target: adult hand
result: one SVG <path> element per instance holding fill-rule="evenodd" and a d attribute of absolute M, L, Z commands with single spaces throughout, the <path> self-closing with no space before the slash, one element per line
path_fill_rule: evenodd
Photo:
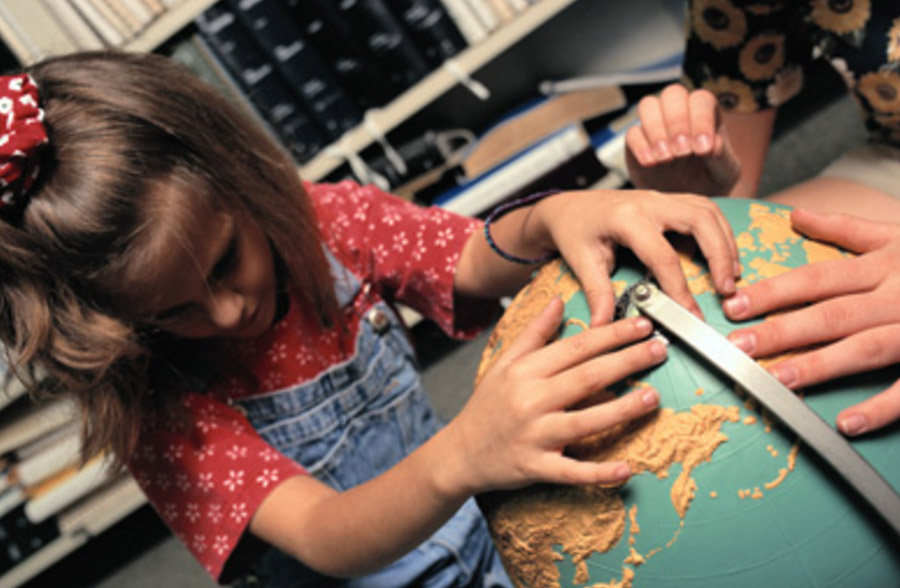
<path fill-rule="evenodd" d="M 665 88 L 659 96 L 646 96 L 639 103 L 637 108 L 640 124 L 631 127 L 626 133 L 626 159 L 631 180 L 636 188 L 681 192 L 689 192 L 711 196 L 728 195 L 740 177 L 741 165 L 731 148 L 721 126 L 721 118 L 715 96 L 707 90 L 689 91 L 677 83 Z"/>
<path fill-rule="evenodd" d="M 539 481 L 573 484 L 599 484 L 622 483 L 631 476 L 628 464 L 621 461 L 599 463 L 579 461 L 564 454 L 564 448 L 575 441 L 644 415 L 658 407 L 659 393 L 650 387 L 643 387 L 623 396 L 599 403 L 591 402 L 609 386 L 636 372 L 662 362 L 666 356 L 665 344 L 654 338 L 646 339 L 652 331 L 651 323 L 643 317 L 635 317 L 584 331 L 574 336 L 547 344 L 558 332 L 564 304 L 557 296 L 522 332 L 483 376 L 467 404 L 439 435 L 453 447 L 441 467 L 458 488 L 455 493 L 466 495 L 494 489 L 521 487 Z"/>
<path fill-rule="evenodd" d="M 758 325 L 733 331 L 728 337 L 753 357 L 764 357 L 813 345 L 823 345 L 811 351 L 802 352 L 770 367 L 778 379 L 791 388 L 803 387 L 847 375 L 900 363 L 900 225 L 872 222 L 841 214 L 820 214 L 797 208 L 790 216 L 795 229 L 811 238 L 829 242 L 859 254 L 854 257 L 805 266 L 743 289 L 723 304 L 726 315 L 733 320 L 741 320 L 807 303 L 811 305 L 777 316 Z M 836 424 L 845 434 L 855 435 L 879 428 L 900 418 L 900 384 L 900 380 L 884 391 L 839 413 Z"/>
<path fill-rule="evenodd" d="M 556 250 L 560 252 L 580 281 L 591 311 L 591 325 L 596 326 L 607 322 L 613 317 L 615 298 L 609 275 L 615 268 L 615 251 L 617 245 L 628 247 L 653 274 L 664 291 L 698 316 L 702 314 L 688 287 L 676 250 L 664 236 L 667 231 L 693 236 L 708 262 L 716 289 L 721 294 L 727 296 L 735 292 L 735 279 L 740 276 L 739 256 L 729 223 L 717 206 L 705 197 L 687 194 L 672 194 L 639 190 L 633 191 L 610 190 L 563 193 L 538 202 L 531 218 L 543 224 Z"/>

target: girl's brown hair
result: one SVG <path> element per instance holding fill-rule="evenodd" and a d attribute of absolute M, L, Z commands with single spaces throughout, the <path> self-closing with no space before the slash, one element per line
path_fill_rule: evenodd
<path fill-rule="evenodd" d="M 133 272 L 154 229 L 199 202 L 215 209 L 249 213 L 264 229 L 287 272 L 287 280 L 309 312 L 325 325 L 335 313 L 335 301 L 312 207 L 292 161 L 258 126 L 194 76 L 161 55 L 90 51 L 51 59 L 28 68 L 38 86 L 50 140 L 40 177 L 20 224 L 0 223 L 0 334 L 15 373 L 34 383 L 34 366 L 46 371 L 51 390 L 76 395 L 84 415 L 84 456 L 110 448 L 121 465 L 131 456 L 140 432 L 143 411 L 171 405 L 150 398 L 171 398 L 187 385 L 163 345 L 115 303 L 123 271 Z M 164 207 L 156 200 L 162 186 L 174 181 L 185 188 L 176 192 L 184 202 Z"/>

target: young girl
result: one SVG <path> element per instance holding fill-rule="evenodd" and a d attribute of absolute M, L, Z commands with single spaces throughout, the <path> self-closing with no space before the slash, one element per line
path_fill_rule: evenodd
<path fill-rule="evenodd" d="M 513 209 L 488 225 L 436 209 L 422 209 L 367 186 L 302 184 L 291 161 L 220 97 L 164 58 L 154 55 L 87 53 L 52 59 L 0 81 L 0 109 L 8 126 L 0 168 L 7 183 L 0 225 L 0 333 L 20 374 L 39 365 L 57 390 L 77 395 L 84 409 L 86 454 L 107 448 L 130 469 L 162 517 L 213 577 L 224 583 L 245 573 L 255 557 L 255 578 L 271 586 L 508 586 L 471 495 L 538 482 L 619 484 L 630 476 L 627 463 L 579 463 L 563 455 L 567 442 L 653 411 L 659 398 L 651 390 L 592 407 L 585 401 L 605 386 L 665 359 L 665 350 L 641 318 L 608 324 L 613 302 L 608 277 L 616 242 L 634 249 L 674 297 L 693 304 L 665 230 L 692 234 L 708 256 L 721 293 L 732 292 L 736 252 L 725 219 L 703 198 L 647 192 L 589 192 L 560 194 Z M 415 308 L 457 337 L 472 335 L 495 315 L 497 297 L 517 291 L 538 262 L 559 251 L 585 281 L 598 327 L 547 347 L 559 324 L 563 304 L 554 300 L 493 369 L 458 416 L 442 429 L 419 384 L 413 349 L 390 303 L 398 301 Z"/>

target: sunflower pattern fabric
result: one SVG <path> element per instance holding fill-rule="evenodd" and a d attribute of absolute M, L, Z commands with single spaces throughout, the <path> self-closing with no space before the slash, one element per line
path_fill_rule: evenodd
<path fill-rule="evenodd" d="M 723 109 L 741 112 L 753 112 L 783 104 L 802 89 L 809 66 L 816 59 L 826 59 L 843 78 L 858 104 L 874 140 L 900 147 L 900 0 L 689 0 L 686 53 L 684 65 L 685 83 L 694 88 L 705 88 L 715 93 Z"/>

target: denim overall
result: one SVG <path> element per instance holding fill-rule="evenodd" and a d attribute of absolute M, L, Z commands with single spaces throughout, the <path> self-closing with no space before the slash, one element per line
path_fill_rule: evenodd
<path fill-rule="evenodd" d="M 355 355 L 344 363 L 335 365 L 312 381 L 272 393 L 233 401 L 243 410 L 256 430 L 269 444 L 304 467 L 319 480 L 342 492 L 385 472 L 433 435 L 441 426 L 420 383 L 414 352 L 401 321 L 384 301 L 377 302 L 361 321 Z M 417 549 L 375 574 L 348 580 L 340 580 L 320 575 L 274 547 L 260 559 L 246 583 L 272 587 L 341 586 L 357 588 L 447 587 L 512 587 L 488 535 L 487 525 L 471 497 L 443 527 Z M 342 307 L 351 303 L 360 291 L 360 282 L 327 251 L 339 303 Z"/>

